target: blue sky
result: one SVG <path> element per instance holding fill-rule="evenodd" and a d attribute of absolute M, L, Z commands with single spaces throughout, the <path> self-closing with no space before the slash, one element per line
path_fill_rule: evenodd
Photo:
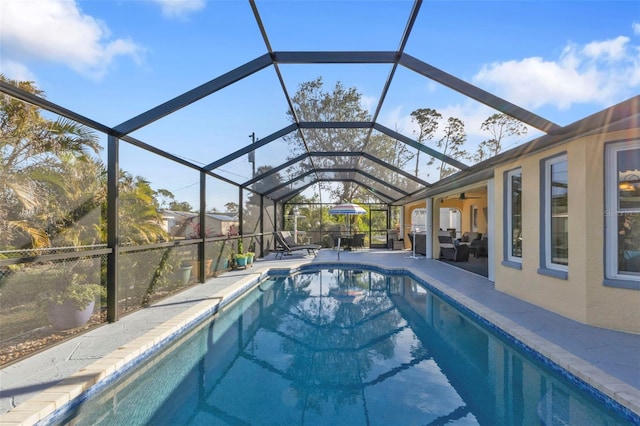
<path fill-rule="evenodd" d="M 13 79 L 34 80 L 51 101 L 112 127 L 267 52 L 248 1 L 162 0 L 135 1 L 3 0 L 0 4 L 0 72 Z M 405 52 L 563 126 L 640 93 L 640 1 L 424 1 Z M 268 68 L 134 133 L 135 138 L 203 165 L 246 146 L 251 132 L 264 137 L 289 124 L 286 115 L 287 106 L 273 68 Z M 273 50 L 397 50 L 413 3 L 409 1 L 287 1 L 256 1 Z M 408 115 L 417 108 L 434 107 L 446 117 L 455 116 L 465 121 L 470 147 L 487 137 L 478 130 L 482 121 L 494 112 L 401 66 L 391 86 L 378 122 L 410 136 L 415 128 Z M 337 81 L 359 90 L 365 106 L 373 112 L 390 69 L 389 65 L 281 65 L 281 70 L 291 96 L 300 83 L 322 76 L 329 87 Z M 122 168 L 152 180 L 154 188 L 165 188 L 196 205 L 198 173 L 183 173 L 168 162 L 128 147 L 123 149 Z M 250 177 L 250 166 L 243 158 L 218 173 L 240 182 Z M 282 161 L 288 147 L 276 144 L 258 152 L 258 165 Z M 223 197 L 212 204 L 221 209 Z M 532 130 L 525 141 L 540 134 Z"/>

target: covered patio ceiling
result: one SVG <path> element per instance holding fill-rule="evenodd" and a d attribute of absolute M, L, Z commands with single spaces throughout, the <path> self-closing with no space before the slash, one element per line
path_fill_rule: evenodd
<path fill-rule="evenodd" d="M 257 192 L 279 202 L 286 202 L 306 191 L 321 192 L 323 184 L 348 182 L 365 189 L 373 198 L 388 204 L 399 205 L 415 199 L 441 180 L 425 160 L 431 159 L 460 171 L 468 171 L 476 160 L 456 158 L 418 139 L 414 128 L 408 129 L 389 120 L 390 111 L 405 103 L 397 97 L 415 90 L 415 77 L 423 80 L 417 85 L 435 85 L 435 89 L 457 94 L 454 102 L 472 102 L 479 110 L 505 114 L 524 124 L 535 137 L 564 133 L 563 126 L 471 82 L 465 70 L 458 68 L 448 72 L 446 55 L 434 53 L 434 61 L 444 63 L 444 68 L 433 65 L 421 45 L 428 42 L 433 46 L 429 31 L 431 7 L 438 9 L 445 5 L 417 0 L 413 2 L 360 2 L 362 15 L 353 19 L 369 19 L 375 14 L 376 23 L 385 22 L 385 15 L 393 5 L 393 13 L 384 29 L 384 46 L 392 39 L 397 46 L 394 50 L 348 50 L 330 49 L 340 44 L 327 34 L 326 50 L 284 50 L 279 47 L 298 44 L 282 41 L 287 37 L 313 37 L 310 46 L 318 43 L 318 34 L 295 34 L 300 19 L 314 20 L 313 16 L 298 16 L 295 9 L 287 9 L 288 17 L 278 16 L 282 6 L 279 2 L 247 2 L 253 22 L 243 21 L 245 30 L 257 32 L 261 40 L 263 52 L 201 84 L 195 85 L 114 126 L 109 126 L 53 102 L 44 101 L 5 83 L 0 83 L 0 91 L 40 106 L 54 113 L 70 118 L 134 145 L 226 181 Z M 379 93 L 370 104 L 366 120 L 311 120 L 299 111 L 294 98 L 295 84 L 305 79 L 290 71 L 300 65 L 318 68 L 318 74 L 323 76 L 324 66 L 357 66 L 365 80 L 377 77 Z M 289 124 L 278 125 L 257 137 L 239 140 L 236 134 L 232 143 L 227 144 L 213 136 L 193 136 L 187 131 L 192 120 L 185 117 L 194 112 L 216 116 L 216 108 L 225 107 L 209 101 L 224 92 L 252 80 L 252 84 L 242 89 L 244 104 L 252 104 L 251 91 L 260 86 L 268 97 L 280 97 L 280 105 L 286 105 Z M 180 144 L 159 139 L 159 131 L 176 126 L 182 127 L 183 131 L 176 140 L 198 139 L 201 150 L 182 152 Z M 395 165 L 381 154 L 380 140 L 392 141 L 407 151 L 406 158 L 416 159 Z M 333 139 L 350 141 L 321 150 L 310 142 L 320 133 L 328 133 Z M 358 87 L 358 78 L 332 70 L 329 74 L 339 82 L 345 81 L 368 95 L 372 90 Z M 247 132 L 253 128 L 252 117 L 243 115 L 239 122 L 231 125 Z M 357 34 L 326 22 L 326 30 L 339 32 L 343 37 L 359 38 Z M 436 108 L 425 91 L 418 107 Z M 323 2 L 314 5 L 324 9 L 333 7 L 340 13 L 341 3 Z M 212 117 L 213 124 L 207 131 L 213 134 L 221 129 Z M 451 2 L 450 17 L 463 12 Z M 292 23 L 291 33 L 279 27 L 285 21 Z M 425 61 L 409 53 L 409 47 L 425 56 Z M 462 29 L 470 39 L 478 28 Z M 455 174 L 444 181 L 450 186 L 456 180 Z M 252 46 L 240 57 L 249 55 L 257 49 Z M 486 49 L 487 59 L 492 61 L 490 44 Z M 452 49 L 449 55 L 469 55 Z M 267 103 L 259 102 L 266 115 Z M 295 147 L 290 143 L 294 139 L 302 142 Z M 425 165 L 418 165 L 421 153 Z M 268 89 L 263 85 L 267 81 L 273 84 Z M 221 60 L 224 67 L 230 62 Z M 277 29 L 277 37 L 270 36 Z"/>

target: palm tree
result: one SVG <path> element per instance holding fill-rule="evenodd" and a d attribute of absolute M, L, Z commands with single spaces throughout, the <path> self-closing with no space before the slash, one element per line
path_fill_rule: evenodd
<path fill-rule="evenodd" d="M 59 172 L 62 163 L 61 156 L 70 155 L 78 159 L 89 159 L 91 153 L 98 153 L 100 148 L 96 134 L 86 127 L 67 119 L 61 118 L 54 121 L 45 118 L 40 114 L 40 109 L 4 94 L 0 96 L 0 179 L 0 247 L 5 248 L 50 246 L 51 242 L 44 223 L 51 223 L 52 219 L 47 216 L 49 198 L 48 193 L 52 187 L 63 188 L 62 177 Z M 0 74 L 0 80 L 38 96 L 44 96 L 43 91 L 39 90 L 33 82 L 11 80 Z"/>
<path fill-rule="evenodd" d="M 144 178 L 138 176 L 134 177 L 125 171 L 121 171 L 119 194 L 120 203 L 119 220 L 119 232 L 121 242 L 131 244 L 142 244 L 160 241 L 167 239 L 167 234 L 162 226 L 162 218 L 155 192 Z"/>
<path fill-rule="evenodd" d="M 40 218 L 45 227 L 46 232 L 53 246 L 75 246 L 105 243 L 105 237 L 102 233 L 101 219 L 105 216 L 101 213 L 105 210 L 107 197 L 106 168 L 102 162 L 79 158 L 67 153 L 60 155 L 59 168 L 51 172 L 58 175 L 59 183 L 51 187 L 48 193 L 47 210 Z"/>

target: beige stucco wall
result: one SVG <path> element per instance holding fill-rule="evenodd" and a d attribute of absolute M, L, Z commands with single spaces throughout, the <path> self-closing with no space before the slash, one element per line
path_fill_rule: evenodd
<path fill-rule="evenodd" d="M 640 131 L 627 131 L 602 135 L 587 136 L 530 156 L 497 169 L 495 173 L 495 215 L 496 219 L 495 240 L 495 285 L 497 289 L 581 322 L 597 326 L 637 333 L 640 333 L 640 291 L 603 286 L 604 270 L 604 142 L 640 137 Z M 539 274 L 540 258 L 540 160 L 562 152 L 567 152 L 569 187 L 568 209 L 569 213 L 569 272 L 566 280 Z M 517 167 L 522 168 L 523 210 L 523 253 L 521 270 L 502 265 L 503 255 L 503 172 Z"/>
<path fill-rule="evenodd" d="M 451 199 L 442 201 L 438 209 L 434 209 L 436 229 L 439 223 L 439 208 L 458 208 L 461 212 L 461 229 L 458 229 L 461 235 L 465 232 L 470 232 L 472 227 L 471 220 L 471 208 L 475 205 L 478 209 L 478 232 L 485 233 L 487 232 L 487 219 L 484 214 L 484 210 L 487 206 L 487 199 L 485 193 L 484 197 L 464 200 L 459 200 Z"/>
<path fill-rule="evenodd" d="M 417 201 L 404 206 L 404 217 L 405 219 L 404 224 L 404 228 L 401 232 L 400 238 L 404 240 L 405 249 L 411 247 L 410 241 L 408 240 L 407 233 L 411 231 L 411 216 L 414 209 L 421 208 L 426 208 L 426 201 Z"/>

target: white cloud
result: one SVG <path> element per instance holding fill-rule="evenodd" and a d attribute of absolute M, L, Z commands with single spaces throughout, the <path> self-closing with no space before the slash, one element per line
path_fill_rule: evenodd
<path fill-rule="evenodd" d="M 484 66 L 474 79 L 477 84 L 516 104 L 530 108 L 537 108 L 547 105 L 552 105 L 560 109 L 566 109 L 575 103 L 593 103 L 604 105 L 633 95 L 640 84 L 640 47 L 631 45 L 628 37 L 621 36 L 610 40 L 594 41 L 581 47 L 571 44 L 566 46 L 560 58 L 554 61 L 543 60 L 540 56 L 489 64 Z"/>
<path fill-rule="evenodd" d="M 427 93 L 435 93 L 439 87 L 439 86 L 436 82 L 432 80 L 428 80 L 427 82 L 426 89 Z"/>
<path fill-rule="evenodd" d="M 629 37 L 620 36 L 614 39 L 602 41 L 597 41 L 589 43 L 583 48 L 583 53 L 588 57 L 597 60 L 601 59 L 613 61 L 623 60 L 627 51 L 626 47 L 629 41 Z"/>
<path fill-rule="evenodd" d="M 379 117 L 378 122 L 383 123 L 389 128 L 395 131 L 397 131 L 411 137 L 418 130 L 418 126 L 414 123 L 412 123 L 411 116 L 407 114 L 404 106 L 399 105 L 385 112 L 384 108 L 381 116 Z"/>
<path fill-rule="evenodd" d="M 23 81 L 36 81 L 36 77 L 24 64 L 0 57 L 0 70 L 9 78 L 14 80 Z"/>
<path fill-rule="evenodd" d="M 99 79 L 104 75 L 117 56 L 129 56 L 138 62 L 143 49 L 132 41 L 124 39 L 112 39 L 109 30 L 103 22 L 81 12 L 74 0 L 49 0 L 33 1 L 9 0 L 2 3 L 3 20 L 0 29 L 0 48 L 3 52 L 3 56 L 11 58 L 14 62 L 43 61 L 61 63 L 88 77 Z"/>
<path fill-rule="evenodd" d="M 639 22 L 635 22 L 633 23 L 632 24 L 632 28 L 635 35 L 640 35 L 640 24 Z"/>
<path fill-rule="evenodd" d="M 462 104 L 451 105 L 438 111 L 443 115 L 443 121 L 439 129 L 440 134 L 439 137 L 443 136 L 442 130 L 446 125 L 446 121 L 451 117 L 461 118 L 465 125 L 465 131 L 469 140 L 472 141 L 476 139 L 484 140 L 488 138 L 487 134 L 481 131 L 481 125 L 487 118 L 496 113 L 496 111 L 488 107 L 470 101 Z"/>
<path fill-rule="evenodd" d="M 367 110 L 371 113 L 373 113 L 376 107 L 377 107 L 378 99 L 377 97 L 373 96 L 362 95 L 361 98 L 361 105 Z"/>
<path fill-rule="evenodd" d="M 200 10 L 204 8 L 206 3 L 205 0 L 153 0 L 161 6 L 162 13 L 165 17 L 174 18 L 183 18 L 192 13 Z"/>

